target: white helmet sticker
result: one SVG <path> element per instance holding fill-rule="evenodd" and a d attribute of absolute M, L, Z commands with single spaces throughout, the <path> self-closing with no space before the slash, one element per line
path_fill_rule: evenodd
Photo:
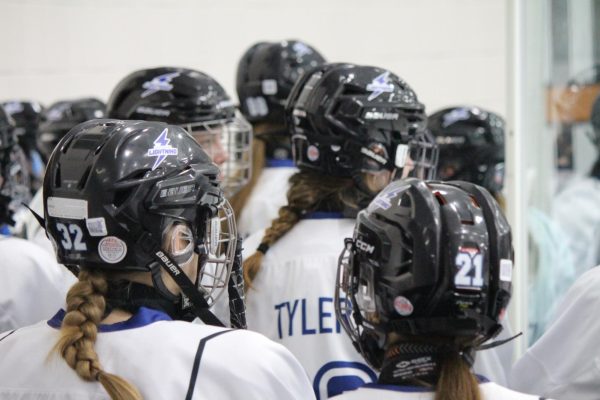
<path fill-rule="evenodd" d="M 512 276 L 513 264 L 512 260 L 508 259 L 501 259 L 500 262 L 500 280 L 507 282 L 512 282 Z"/>
<path fill-rule="evenodd" d="M 395 158 L 395 163 L 396 167 L 401 168 L 405 166 L 407 159 L 409 151 L 409 146 L 405 144 L 401 144 L 397 146 Z"/>
<path fill-rule="evenodd" d="M 403 296 L 399 296 L 394 299 L 394 308 L 399 315 L 404 316 L 408 316 L 412 314 L 414 310 L 414 308 L 412 304 L 409 299 Z"/>
<path fill-rule="evenodd" d="M 104 238 L 99 242 L 98 247 L 98 252 L 102 260 L 110 264 L 114 264 L 119 262 L 123 260 L 127 253 L 127 246 L 124 241 L 114 236 L 109 236 Z"/>
<path fill-rule="evenodd" d="M 272 95 L 277 94 L 278 90 L 277 81 L 273 79 L 266 79 L 262 81 L 262 93 L 265 95 Z"/>
<path fill-rule="evenodd" d="M 47 212 L 50 217 L 80 220 L 88 217 L 88 204 L 86 200 L 58 197 L 48 197 L 47 202 Z"/>

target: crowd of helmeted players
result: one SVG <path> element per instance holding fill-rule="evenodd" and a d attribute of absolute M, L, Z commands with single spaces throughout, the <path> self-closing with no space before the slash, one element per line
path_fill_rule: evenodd
<path fill-rule="evenodd" d="M 0 398 L 223 399 L 463 399 L 536 399 L 546 395 L 558 399 L 597 399 L 600 388 L 596 364 L 598 328 L 590 318 L 598 298 L 595 289 L 599 273 L 592 268 L 568 289 L 575 276 L 566 266 L 562 282 L 534 280 L 530 301 L 535 311 L 531 329 L 539 339 L 513 367 L 515 341 L 506 317 L 514 273 L 511 229 L 504 215 L 504 120 L 499 114 L 474 106 L 454 106 L 429 114 L 409 83 L 385 68 L 327 61 L 314 47 L 297 40 L 258 43 L 249 48 L 238 63 L 236 87 L 240 103 L 234 101 L 213 77 L 194 69 L 165 67 L 134 71 L 117 84 L 106 104 L 95 98 L 61 100 L 45 108 L 35 101 L 5 101 L 0 109 L 0 217 L 2 232 L 0 250 Z M 533 211 L 529 233 L 533 241 L 560 235 L 547 217 Z M 596 101 L 591 119 L 600 134 L 600 101 Z M 539 270 L 546 273 L 553 264 L 543 263 Z"/>

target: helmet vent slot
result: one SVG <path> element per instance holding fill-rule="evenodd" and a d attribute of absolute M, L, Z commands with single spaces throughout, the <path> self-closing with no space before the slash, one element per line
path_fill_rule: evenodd
<path fill-rule="evenodd" d="M 88 165 L 81 178 L 77 186 L 79 190 L 82 190 L 85 186 L 89 177 L 90 173 L 92 169 L 91 165 Z"/>
<path fill-rule="evenodd" d="M 113 201 L 113 205 L 117 208 L 119 208 L 127 201 L 131 194 L 133 190 L 130 188 L 126 188 L 128 189 L 124 189 L 116 191 L 114 195 Z"/>
<path fill-rule="evenodd" d="M 436 199 L 441 206 L 443 206 L 447 204 L 447 201 L 443 195 L 438 191 L 434 192 L 434 194 Z"/>

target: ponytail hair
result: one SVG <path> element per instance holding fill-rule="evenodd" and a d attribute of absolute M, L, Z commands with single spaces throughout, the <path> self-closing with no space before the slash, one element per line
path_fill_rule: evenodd
<path fill-rule="evenodd" d="M 360 192 L 351 178 L 343 178 L 323 175 L 313 172 L 299 171 L 290 178 L 290 188 L 287 194 L 288 204 L 279 209 L 278 217 L 273 220 L 270 227 L 266 230 L 260 245 L 255 253 L 245 260 L 243 267 L 245 286 L 252 289 L 252 283 L 261 268 L 263 257 L 270 247 L 294 227 L 304 214 L 319 210 L 336 211 L 341 212 L 346 207 L 356 208 Z"/>
<path fill-rule="evenodd" d="M 479 384 L 475 376 L 472 372 L 470 367 L 457 351 L 453 351 L 442 354 L 439 377 L 436 387 L 435 400 L 482 400 Z"/>
<path fill-rule="evenodd" d="M 97 339 L 98 327 L 103 317 L 106 305 L 104 297 L 107 291 L 108 285 L 104 273 L 94 270 L 82 269 L 79 273 L 79 281 L 72 286 L 67 295 L 67 311 L 62 323 L 60 337 L 53 350 L 60 354 L 71 368 L 84 380 L 100 382 L 112 400 L 141 400 L 142 396 L 136 387 L 121 377 L 105 372 L 101 366 L 94 345 Z"/>

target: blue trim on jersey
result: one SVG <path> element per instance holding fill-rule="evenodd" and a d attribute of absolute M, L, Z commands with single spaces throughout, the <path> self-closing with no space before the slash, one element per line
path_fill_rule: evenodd
<path fill-rule="evenodd" d="M 433 389 L 419 386 L 404 386 L 384 384 L 371 383 L 363 386 L 365 388 L 381 389 L 382 390 L 402 392 L 417 392 L 421 393 L 432 392 Z"/>
<path fill-rule="evenodd" d="M 312 219 L 316 220 L 321 219 L 341 219 L 345 218 L 342 212 L 327 212 L 317 211 L 315 212 L 311 212 L 306 214 L 302 216 L 302 219 Z"/>
<path fill-rule="evenodd" d="M 294 161 L 291 159 L 267 159 L 264 165 L 268 168 L 276 168 L 291 167 L 295 167 Z"/>
<path fill-rule="evenodd" d="M 0 227 L 0 235 L 8 236 L 12 236 L 9 225 L 7 224 L 2 224 Z"/>
<path fill-rule="evenodd" d="M 137 313 L 127 320 L 122 322 L 118 322 L 113 324 L 101 324 L 99 327 L 99 332 L 111 332 L 132 329 L 143 327 L 158 321 L 171 321 L 172 319 L 166 314 L 160 311 L 144 307 L 140 307 Z M 49 326 L 58 329 L 60 328 L 66 312 L 61 309 L 47 322 Z"/>
<path fill-rule="evenodd" d="M 363 386 L 363 387 L 368 388 L 378 389 L 391 391 L 404 392 L 419 392 L 423 393 L 427 392 L 431 392 L 435 389 L 417 386 L 404 386 L 374 383 L 370 383 Z M 485 383 L 489 383 L 491 381 L 483 375 L 476 374 L 477 381 L 481 384 Z"/>

